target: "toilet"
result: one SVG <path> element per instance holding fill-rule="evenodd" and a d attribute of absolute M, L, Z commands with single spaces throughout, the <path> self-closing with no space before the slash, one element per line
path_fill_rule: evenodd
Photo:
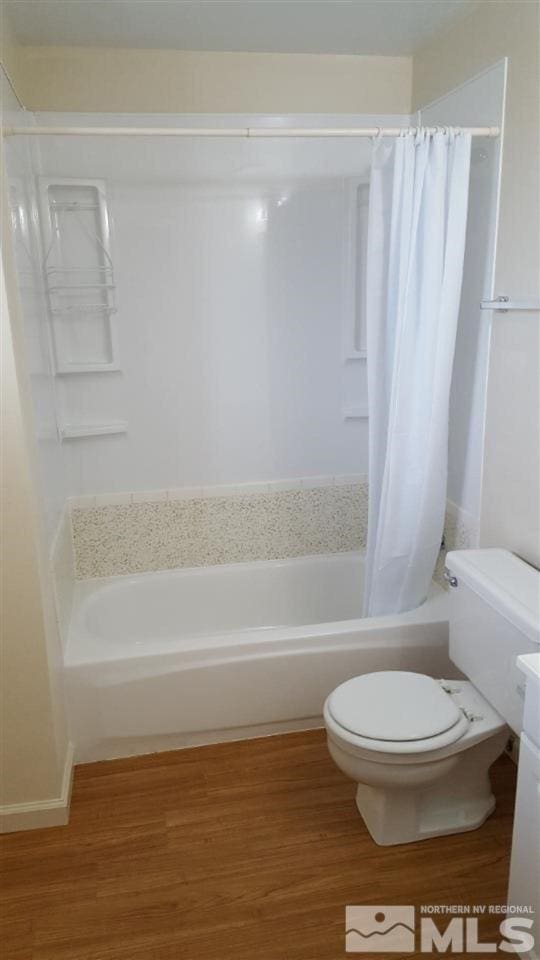
<path fill-rule="evenodd" d="M 400 844 L 475 829 L 483 823 L 495 807 L 488 769 L 505 748 L 510 729 L 520 734 L 523 708 L 523 678 L 515 663 L 519 655 L 539 650 L 539 599 L 540 573 L 506 550 L 455 551 L 447 555 L 447 576 L 449 584 L 449 657 L 466 679 L 448 681 L 409 671 L 383 671 L 358 676 L 344 682 L 329 695 L 323 708 L 329 751 L 337 766 L 357 783 L 356 804 L 373 839 L 380 845 Z"/>

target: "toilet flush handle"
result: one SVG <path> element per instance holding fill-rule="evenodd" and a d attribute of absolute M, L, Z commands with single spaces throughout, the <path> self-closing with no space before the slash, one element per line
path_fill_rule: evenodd
<path fill-rule="evenodd" d="M 443 574 L 444 580 L 448 583 L 450 587 L 456 588 L 458 585 L 458 581 L 457 577 L 453 575 L 449 569 L 445 566 Z"/>

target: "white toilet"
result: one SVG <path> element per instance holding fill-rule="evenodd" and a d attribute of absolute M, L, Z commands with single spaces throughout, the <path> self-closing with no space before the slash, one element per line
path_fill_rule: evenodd
<path fill-rule="evenodd" d="M 344 682 L 328 696 L 323 710 L 330 754 L 340 769 L 357 782 L 356 804 L 374 840 L 381 845 L 407 843 L 435 836 L 476 829 L 495 808 L 488 770 L 504 748 L 510 728 L 520 734 L 523 708 L 523 678 L 515 663 L 518 655 L 539 650 L 539 572 L 505 550 L 478 550 L 449 553 L 447 560 L 449 583 L 450 658 L 469 679 L 445 681 L 412 672 L 388 671 L 362 675 Z"/>

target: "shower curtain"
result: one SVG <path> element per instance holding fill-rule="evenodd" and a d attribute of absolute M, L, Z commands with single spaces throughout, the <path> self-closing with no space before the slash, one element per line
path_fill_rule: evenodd
<path fill-rule="evenodd" d="M 431 134 L 426 131 L 405 134 L 393 140 L 375 139 L 370 188 L 366 295 L 367 299 L 367 347 L 369 416 L 369 511 L 364 616 L 403 612 L 419 605 L 426 597 L 440 547 L 446 499 L 449 398 L 462 280 L 467 214 L 471 135 L 448 129 Z"/>

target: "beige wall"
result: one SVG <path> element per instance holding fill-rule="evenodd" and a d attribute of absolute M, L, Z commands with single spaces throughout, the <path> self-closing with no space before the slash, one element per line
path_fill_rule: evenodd
<path fill-rule="evenodd" d="M 34 517 L 29 506 L 28 467 L 24 446 L 24 433 L 14 366 L 13 350 L 2 288 L 2 585 L 2 656 L 3 716 L 2 742 L 3 790 L 2 803 L 12 803 L 55 794 L 58 770 L 53 727 L 50 721 L 51 708 L 46 651 L 44 642 L 39 579 L 35 561 L 34 532 Z"/>
<path fill-rule="evenodd" d="M 12 79 L 18 72 L 18 54 L 20 49 L 16 43 L 13 33 L 10 26 L 9 20 L 5 14 L 3 4 L 0 4 L 0 59 L 9 75 Z"/>
<path fill-rule="evenodd" d="M 289 113 L 306 112 L 379 113 L 408 113 L 411 107 L 412 61 L 406 57 L 353 56 L 186 52 L 169 50 L 115 49 L 72 47 L 19 47 L 10 59 L 18 96 L 30 110 L 130 112 L 228 112 Z"/>
<path fill-rule="evenodd" d="M 499 230 L 496 265 L 496 293 L 516 299 L 539 299 L 540 134 L 538 100 L 540 88 L 539 61 L 540 7 L 535 3 L 493 1 L 483 3 L 442 38 L 421 50 L 414 58 L 413 105 L 417 109 L 506 55 L 509 62 Z M 539 520 L 539 349 L 540 319 L 538 314 L 493 314 L 481 511 L 481 543 L 487 546 L 498 545 L 511 549 L 536 565 L 540 565 Z"/>
<path fill-rule="evenodd" d="M 2 689 L 1 746 L 2 788 L 0 807 L 3 829 L 16 829 L 65 822 L 71 762 L 63 700 L 61 653 L 37 489 L 35 457 L 33 447 L 35 435 L 22 338 L 18 317 L 18 296 L 15 282 L 5 197 L 2 192 L 1 333 L 1 529 L 1 685 Z"/>

